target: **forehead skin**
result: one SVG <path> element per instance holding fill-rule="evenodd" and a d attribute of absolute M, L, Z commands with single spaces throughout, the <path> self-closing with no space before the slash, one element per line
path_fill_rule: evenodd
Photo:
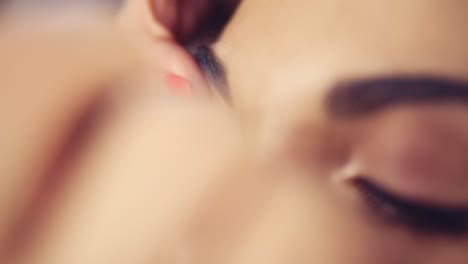
<path fill-rule="evenodd" d="M 292 0 L 287 2 L 278 0 L 246 0 L 241 6 L 233 21 L 228 27 L 217 46 L 218 54 L 226 65 L 235 103 L 241 107 L 253 108 L 258 107 L 258 101 L 276 100 L 280 98 L 293 100 L 294 96 L 303 97 L 305 93 L 319 93 L 337 80 L 371 75 L 406 74 L 431 74 L 468 79 L 468 11 L 468 2 L 461 0 L 412 0 L 353 0 Z"/>
<path fill-rule="evenodd" d="M 392 75 L 432 75 L 468 81 L 468 1 L 460 0 L 352 0 L 245 0 L 215 47 L 216 52 L 225 65 L 234 105 L 241 113 L 245 112 L 254 124 L 263 124 L 272 121 L 281 123 L 282 119 L 297 123 L 324 118 L 320 106 L 324 94 L 332 88 L 335 83 L 343 80 Z M 351 225 L 372 234 L 365 238 L 362 232 L 357 236 L 343 238 L 333 251 L 339 253 L 343 249 L 355 246 L 356 251 L 373 248 L 363 253 L 365 257 L 356 263 L 435 263 L 468 263 L 467 241 L 421 237 L 398 233 L 393 228 L 375 227 L 354 214 L 343 211 L 339 213 L 348 221 L 359 219 Z M 320 218 L 310 207 L 304 206 L 303 210 L 308 211 Z M 322 238 L 310 237 L 311 242 L 321 242 Z M 348 261 L 335 263 L 355 263 Z M 309 141 L 315 136 L 309 135 Z"/>
<path fill-rule="evenodd" d="M 468 81 L 468 2 L 461 0 L 415 0 L 411 1 L 399 0 L 317 0 L 313 1 L 301 0 L 281 1 L 245 0 L 215 48 L 218 55 L 225 65 L 234 105 L 244 118 L 259 131 L 263 145 L 278 145 L 278 141 L 292 139 L 286 133 L 300 126 L 317 126 L 317 122 L 333 122 L 325 117 L 323 109 L 324 97 L 336 84 L 349 80 L 373 78 L 396 75 L 425 76 L 434 76 Z M 438 181 L 431 182 L 431 189 L 444 187 L 452 193 L 432 192 L 432 196 L 445 200 L 468 200 L 466 189 L 460 186 L 468 186 L 468 177 L 463 173 L 455 173 L 460 176 L 457 181 L 436 177 Z M 468 143 L 464 136 L 459 136 L 456 141 L 460 151 L 466 152 Z M 396 178 L 386 177 L 385 181 L 398 181 L 401 188 L 404 183 Z M 465 132 L 468 128 L 468 123 L 458 122 Z M 315 137 L 309 134 L 307 140 L 312 141 Z M 422 131 L 422 127 L 416 127 L 414 131 Z M 462 121 L 465 112 L 459 112 Z M 452 170 L 461 166 L 452 166 Z"/>

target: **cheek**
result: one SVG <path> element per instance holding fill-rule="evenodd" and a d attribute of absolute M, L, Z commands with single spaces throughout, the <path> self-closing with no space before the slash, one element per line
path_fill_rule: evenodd
<path fill-rule="evenodd" d="M 259 225 L 260 229 L 250 236 L 247 245 L 265 247 L 266 255 L 257 256 L 250 263 L 299 263 L 362 264 L 386 263 L 388 248 L 384 245 L 385 239 L 381 239 L 384 234 L 385 230 L 378 230 L 368 225 L 350 201 L 341 201 L 342 197 L 330 180 L 333 170 L 341 166 L 346 160 L 347 150 L 345 137 L 341 136 L 325 125 L 307 126 L 284 122 L 266 124 L 259 133 L 259 142 L 258 149 L 262 156 L 283 169 L 286 172 L 280 175 L 283 181 L 269 207 L 259 219 Z"/>
<path fill-rule="evenodd" d="M 340 202 L 326 186 L 312 184 L 296 173 L 295 177 L 284 177 L 270 198 L 267 206 L 258 214 L 255 226 L 243 240 L 239 256 L 239 263 L 270 263 L 274 264 L 287 263 L 316 263 L 339 264 L 369 264 L 380 263 L 384 264 L 407 263 L 415 263 L 412 257 L 414 246 L 395 232 L 369 225 L 354 211 L 346 203 Z M 401 262 L 402 259 L 409 262 Z"/>
<path fill-rule="evenodd" d="M 258 151 L 273 163 L 288 169 L 282 176 L 285 183 L 281 194 L 271 203 L 271 207 L 260 219 L 261 231 L 250 238 L 258 245 L 268 247 L 269 252 L 280 254 L 281 263 L 294 263 L 367 264 L 380 263 L 384 264 L 405 263 L 428 263 L 427 259 L 432 259 L 427 250 L 432 241 L 412 237 L 406 231 L 374 222 L 365 214 L 354 198 L 352 189 L 346 183 L 333 181 L 334 173 L 340 170 L 350 159 L 357 142 L 368 139 L 366 132 L 369 127 L 362 123 L 355 123 L 351 126 L 316 121 L 300 122 L 290 116 L 275 115 L 275 122 L 264 122 L 262 128 L 258 132 Z M 438 264 L 447 262 L 433 262 Z"/>

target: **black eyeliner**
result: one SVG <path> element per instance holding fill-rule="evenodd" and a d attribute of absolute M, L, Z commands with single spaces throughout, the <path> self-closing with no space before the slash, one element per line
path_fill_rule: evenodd
<path fill-rule="evenodd" d="M 416 232 L 441 234 L 448 235 L 462 235 L 467 233 L 468 229 L 468 208 L 446 208 L 429 204 L 425 204 L 404 199 L 394 195 L 373 183 L 362 178 L 354 181 L 354 185 L 362 192 L 366 201 L 373 211 L 377 213 L 385 220 L 395 224 L 404 226 Z"/>

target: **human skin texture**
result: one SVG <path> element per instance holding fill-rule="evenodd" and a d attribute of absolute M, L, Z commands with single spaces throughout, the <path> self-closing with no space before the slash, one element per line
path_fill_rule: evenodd
<path fill-rule="evenodd" d="M 309 177 L 311 192 L 318 187 L 341 201 L 349 201 L 344 209 L 333 203 L 327 206 L 339 208 L 339 222 L 350 224 L 349 228 L 360 231 L 354 236 L 342 235 L 339 243 L 330 245 L 332 254 L 342 255 L 341 261 L 328 263 L 465 263 L 468 259 L 466 234 L 458 232 L 456 236 L 418 229 L 422 224 L 411 225 L 386 219 L 388 215 L 368 211 L 355 180 L 365 179 L 406 200 L 423 202 L 430 206 L 441 205 L 460 207 L 468 205 L 468 137 L 468 109 L 464 100 L 468 78 L 468 37 L 466 30 L 468 4 L 462 1 L 319 1 L 279 1 L 245 0 L 215 46 L 213 51 L 224 65 L 232 106 L 245 126 L 249 127 L 257 140 L 257 151 L 270 159 L 288 163 Z M 339 89 L 352 89 L 355 84 L 370 83 L 365 93 L 385 85 L 390 88 L 382 93 L 387 95 L 398 89 L 403 92 L 420 88 L 427 96 L 427 87 L 440 80 L 458 83 L 461 92 L 455 99 L 439 100 L 440 94 L 430 99 L 415 96 L 409 99 L 400 93 L 391 103 L 382 103 L 378 95 L 369 99 L 370 103 L 383 104 L 373 110 L 354 115 L 366 102 L 362 94 L 354 98 L 345 114 L 336 114 L 332 93 Z M 329 230 L 331 237 L 334 231 L 332 226 L 314 226 L 290 214 L 292 238 L 277 241 L 279 248 L 300 239 L 298 248 L 308 250 L 307 245 L 318 245 L 325 237 L 295 233 L 299 230 Z M 320 218 L 314 207 L 303 203 L 302 213 L 314 218 Z M 442 85 L 439 90 L 443 94 L 452 89 Z M 313 257 L 298 263 L 315 263 Z M 310 193 L 310 200 L 321 196 Z M 425 218 L 440 219 L 429 215 Z M 284 177 L 296 177 L 290 173 Z M 402 88 L 401 82 L 409 83 Z"/>

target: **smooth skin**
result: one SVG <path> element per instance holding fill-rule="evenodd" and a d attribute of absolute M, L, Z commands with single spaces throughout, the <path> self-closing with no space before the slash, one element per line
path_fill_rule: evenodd
<path fill-rule="evenodd" d="M 351 183 L 354 176 L 364 176 L 401 195 L 435 204 L 468 205 L 467 153 L 468 149 L 468 111 L 465 104 L 404 104 L 354 119 L 343 120 L 331 117 L 327 111 L 327 96 L 337 85 L 351 81 L 398 76 L 427 76 L 464 82 L 468 81 L 468 37 L 466 31 L 468 4 L 462 1 L 301 1 L 247 1 L 243 3 L 221 38 L 215 45 L 215 51 L 225 66 L 234 106 L 258 138 L 258 150 L 273 159 L 292 163 L 294 167 L 302 169 L 313 181 L 308 185 L 322 189 L 340 200 L 349 201 L 350 212 L 342 208 L 338 215 L 341 220 L 360 230 L 358 236 L 340 235 L 343 244 L 332 245 L 337 255 L 347 253 L 342 251 L 352 248 L 352 253 L 343 263 L 354 263 L 352 258 L 362 252 L 360 263 L 464 263 L 468 260 L 466 234 L 459 237 L 422 234 L 406 228 L 376 221 L 364 213 Z M 316 245 L 324 238 L 311 235 L 303 245 Z M 317 217 L 316 209 L 306 205 L 301 212 Z M 292 216 L 289 220 L 301 222 Z M 298 263 L 316 263 L 311 260 Z M 299 240 L 302 235 L 292 235 Z M 272 247 L 270 252 L 278 252 Z"/>
<path fill-rule="evenodd" d="M 178 52 L 183 49 L 167 35 L 149 35 L 142 41 L 118 27 L 102 14 L 68 14 L 52 22 L 42 16 L 26 13 L 10 18 L 12 22 L 4 25 L 0 51 L 3 62 L 2 67 L 3 93 L 1 105 L 2 138 L 0 243 L 2 263 L 139 263 L 163 262 L 179 257 L 179 233 L 183 233 L 192 209 L 205 206 L 205 193 L 220 192 L 217 181 L 225 181 L 224 165 L 237 163 L 237 151 L 232 142 L 238 142 L 236 130 L 224 106 L 203 93 L 195 93 L 193 98 L 179 98 L 166 93 L 158 75 L 182 69 L 185 73 L 197 70 L 193 61 L 181 62 L 166 57 L 191 58 L 188 54 Z M 149 68 L 149 61 L 140 48 L 153 41 L 165 50 L 160 56 L 166 68 Z M 196 77 L 189 78 L 194 89 L 209 89 L 203 86 L 203 79 L 201 75 L 198 83 Z M 24 21 L 39 21 L 33 29 Z"/>
<path fill-rule="evenodd" d="M 339 122 L 329 117 L 323 107 L 326 93 L 340 80 L 379 76 L 423 74 L 463 80 L 468 78 L 465 24 L 468 7 L 463 1 L 302 1 L 277 1 L 245 0 L 214 48 L 225 67 L 232 95 L 233 108 L 218 100 L 192 58 L 176 41 L 185 38 L 190 30 L 174 30 L 172 13 L 163 19 L 153 7 L 174 8 L 171 1 L 128 0 L 120 13 L 117 30 L 105 23 L 100 27 L 73 23 L 65 30 L 55 29 L 46 35 L 18 29 L 2 37 L 0 55 L 15 63 L 1 65 L 6 96 L 0 97 L 0 123 L 7 129 L 2 141 L 0 174 L 2 178 L 0 230 L 3 263 L 234 263 L 390 263 L 467 263 L 467 239 L 416 233 L 409 229 L 380 222 L 370 217 L 348 178 L 361 173 L 397 192 L 433 202 L 456 204 L 468 204 L 464 154 L 468 148 L 466 142 L 466 109 L 457 105 L 438 105 L 434 107 L 408 106 L 392 108 L 358 120 Z M 193 98 L 178 98 L 166 93 L 161 78 L 169 71 L 187 79 L 197 92 Z M 389 157 L 409 155 L 409 159 L 419 157 L 425 154 L 425 164 L 436 164 L 430 177 L 406 177 L 404 166 Z M 89 111 L 95 119 L 85 119 L 82 133 L 75 134 L 76 126 Z M 206 6 L 200 4 L 197 15 L 203 16 Z M 109 95 L 108 83 L 119 84 Z M 444 153 L 444 162 L 437 162 L 439 153 Z M 177 1 L 180 8 L 187 7 L 185 1 Z M 66 153 L 66 163 L 57 159 Z M 437 144 L 450 138 L 450 144 Z M 42 43 L 32 47 L 27 43 Z"/>

